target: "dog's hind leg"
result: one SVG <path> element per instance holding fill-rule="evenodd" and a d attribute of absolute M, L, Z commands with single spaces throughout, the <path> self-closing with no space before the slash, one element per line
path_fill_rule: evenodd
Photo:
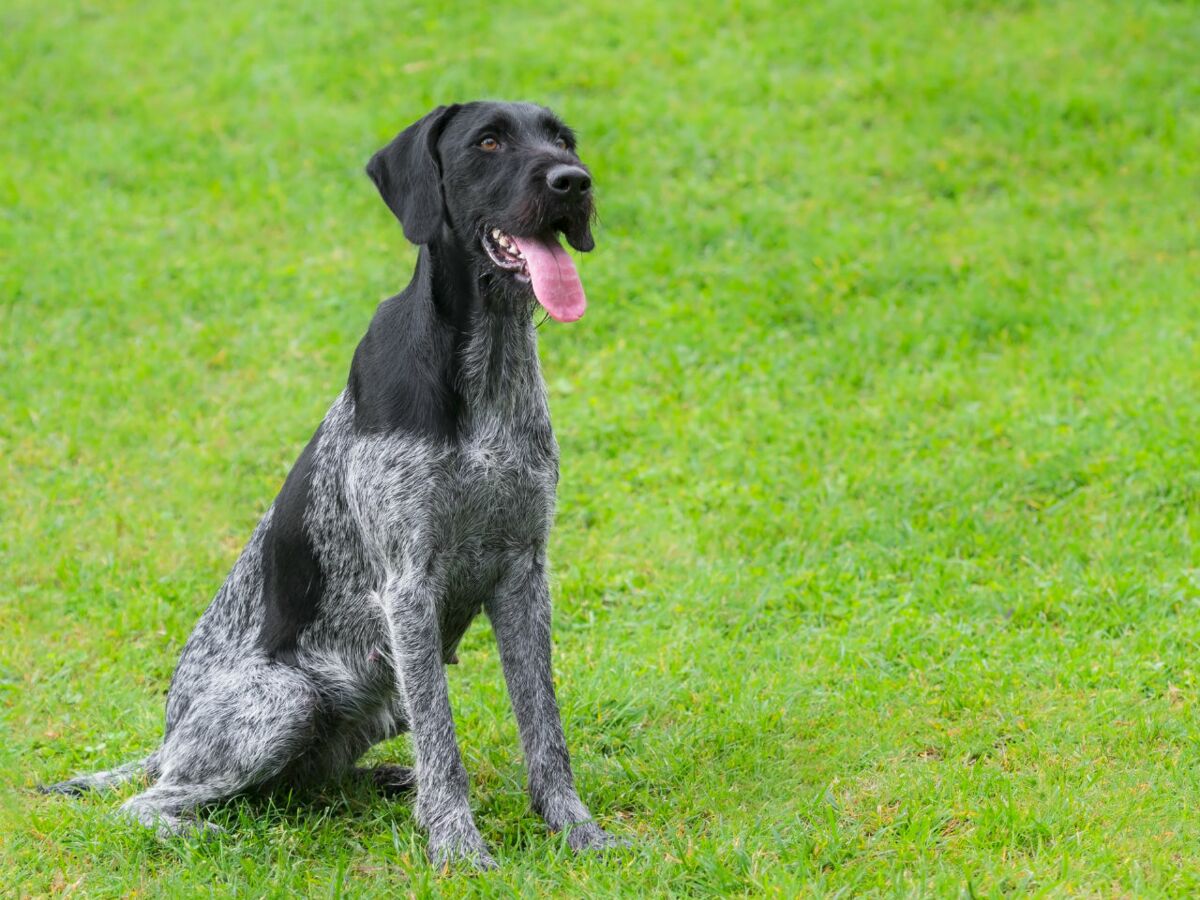
<path fill-rule="evenodd" d="M 161 781 L 127 801 L 121 806 L 121 814 L 146 827 L 155 829 L 161 837 L 193 832 L 220 831 L 218 827 L 198 819 L 192 812 L 198 807 L 231 796 L 239 791 L 231 782 L 208 782 L 195 784 Z"/>
<path fill-rule="evenodd" d="M 368 767 L 354 765 L 368 749 L 381 741 L 393 738 L 407 728 L 404 712 L 398 703 L 390 702 L 382 709 L 362 721 L 352 724 L 346 723 L 334 735 L 315 745 L 288 773 L 303 782 L 318 782 L 326 777 L 337 777 L 347 774 L 357 781 L 371 784 L 385 797 L 396 797 L 412 793 L 416 788 L 416 774 L 412 767 L 386 763 Z"/>
<path fill-rule="evenodd" d="M 279 663 L 255 662 L 243 668 L 207 673 L 204 686 L 191 699 L 181 720 L 173 722 L 155 760 L 159 774 L 158 782 L 120 807 L 124 815 L 165 835 L 202 827 L 193 814 L 197 807 L 236 795 L 273 779 L 310 746 L 315 738 L 319 704 L 318 694 L 306 675 L 297 669 Z"/>

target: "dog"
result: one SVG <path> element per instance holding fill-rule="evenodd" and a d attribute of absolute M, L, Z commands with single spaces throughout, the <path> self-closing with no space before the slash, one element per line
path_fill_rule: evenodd
<path fill-rule="evenodd" d="M 580 319 L 587 303 L 575 266 L 556 235 L 581 252 L 592 251 L 593 185 L 571 130 L 549 109 L 529 103 L 477 102 L 437 107 L 371 157 L 366 172 L 420 254 L 409 286 L 379 306 L 353 357 L 347 384 L 328 411 L 183 649 L 168 692 L 164 739 L 144 761 L 43 788 L 61 794 L 115 786 L 145 774 L 151 785 L 122 805 L 123 814 L 163 834 L 214 827 L 198 818 L 197 808 L 259 787 L 311 783 L 354 774 L 393 794 L 416 788 L 416 819 L 428 834 L 428 853 L 435 865 L 495 866 L 468 804 L 468 777 L 458 748 L 445 671 L 469 625 L 483 610 L 492 624 L 525 755 L 532 807 L 576 851 L 623 844 L 598 826 L 577 793 L 553 685 L 546 553 L 558 479 L 558 453 L 537 353 L 536 304 L 561 323 Z M 370 746 L 405 732 L 412 733 L 415 767 L 356 768 L 355 763 Z"/>

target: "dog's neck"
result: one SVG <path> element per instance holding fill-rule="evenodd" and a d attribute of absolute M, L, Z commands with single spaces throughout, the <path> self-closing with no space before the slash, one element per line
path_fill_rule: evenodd
<path fill-rule="evenodd" d="M 456 241 L 441 241 L 421 247 L 412 281 L 402 293 L 382 303 L 355 354 L 349 381 L 359 427 L 373 431 L 407 430 L 447 439 L 472 426 L 506 420 L 528 426 L 548 421 L 545 387 L 538 360 L 536 331 L 532 319 L 532 301 L 524 302 L 491 281 L 478 279 L 464 249 Z"/>
<path fill-rule="evenodd" d="M 480 280 L 472 275 L 471 262 L 459 244 L 446 242 L 422 247 L 418 268 L 427 267 L 430 273 L 430 294 L 436 315 L 456 330 L 454 354 L 454 383 L 471 413 L 516 411 L 518 405 L 534 391 L 543 391 L 531 302 L 516 300 L 492 280 Z"/>

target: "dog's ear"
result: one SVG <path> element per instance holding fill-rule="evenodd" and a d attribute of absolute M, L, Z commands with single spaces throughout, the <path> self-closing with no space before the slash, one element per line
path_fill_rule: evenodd
<path fill-rule="evenodd" d="M 428 244 L 437 234 L 444 219 L 444 205 L 441 184 L 441 170 L 437 150 L 437 142 L 445 126 L 459 108 L 458 104 L 437 108 L 407 128 L 371 158 L 366 169 L 386 204 L 401 223 L 406 238 L 414 244 Z"/>

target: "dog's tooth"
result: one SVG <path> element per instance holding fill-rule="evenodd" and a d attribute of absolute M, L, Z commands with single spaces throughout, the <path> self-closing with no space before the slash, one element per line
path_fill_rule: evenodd
<path fill-rule="evenodd" d="M 491 233 L 492 237 L 499 239 L 502 233 L 497 229 L 494 228 Z"/>

